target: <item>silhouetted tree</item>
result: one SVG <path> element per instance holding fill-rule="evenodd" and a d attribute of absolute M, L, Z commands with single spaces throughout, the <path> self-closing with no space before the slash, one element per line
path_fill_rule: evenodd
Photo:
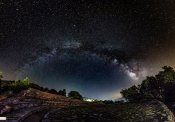
<path fill-rule="evenodd" d="M 120 92 L 123 98 L 124 97 L 128 103 L 129 101 L 129 94 L 130 94 L 128 90 L 128 89 L 125 88 L 123 91 L 123 88 L 121 92 L 120 90 Z"/>
<path fill-rule="evenodd" d="M 77 91 L 70 91 L 68 95 L 68 97 L 75 98 L 73 99 L 78 99 L 83 101 L 83 96 Z"/>
<path fill-rule="evenodd" d="M 157 75 L 149 77 L 145 77 L 147 78 L 141 82 L 143 83 L 136 88 L 135 86 L 127 89 L 123 90 L 120 92 L 125 99 L 131 101 L 137 99 L 157 99 L 163 102 L 174 101 L 175 101 L 175 71 L 170 67 L 165 66 L 161 68 L 165 70 L 164 71 L 160 71 Z"/>
<path fill-rule="evenodd" d="M 163 97 L 162 99 L 165 100 L 167 96 L 169 91 L 171 91 L 169 89 L 175 82 L 175 71 L 172 69 L 174 68 L 172 68 L 168 66 L 169 67 L 165 66 L 161 68 L 165 69 L 163 70 L 165 71 L 160 71 L 158 75 L 156 75 L 159 85 L 160 89 L 159 87 L 161 93 Z"/>
<path fill-rule="evenodd" d="M 39 90 L 40 90 L 40 86 L 34 83 L 30 83 L 28 86 L 28 87 L 33 88 Z"/>
<path fill-rule="evenodd" d="M 57 91 L 55 89 L 51 89 L 50 88 L 49 93 L 56 94 L 57 94 Z"/>
<path fill-rule="evenodd" d="M 43 89 L 45 90 L 43 91 L 49 91 L 49 88 L 47 87 Z"/>
<path fill-rule="evenodd" d="M 44 88 L 42 87 L 39 88 L 41 89 L 39 90 L 44 91 Z"/>
<path fill-rule="evenodd" d="M 60 91 L 56 94 L 61 95 L 63 96 L 63 91 L 62 90 L 58 90 Z"/>
<path fill-rule="evenodd" d="M 121 101 L 116 101 L 113 103 L 117 104 L 120 103 L 124 103 L 124 100 L 119 100 Z"/>
<path fill-rule="evenodd" d="M 165 100 L 163 101 L 168 102 L 174 102 L 175 100 L 175 84 L 171 83 L 173 85 L 169 86 L 165 86 L 165 93 L 164 91 Z"/>
<path fill-rule="evenodd" d="M 111 100 L 104 100 L 103 103 L 108 104 L 113 104 L 115 103 Z"/>
<path fill-rule="evenodd" d="M 160 95 L 159 91 L 156 77 L 150 76 L 152 77 L 147 77 L 146 79 L 142 81 L 141 88 L 140 86 L 139 91 L 143 98 L 144 95 L 144 98 L 151 98 L 155 99 L 159 97 Z"/>
<path fill-rule="evenodd" d="M 66 96 L 66 89 L 63 89 L 63 96 Z"/>
<path fill-rule="evenodd" d="M 124 97 L 125 98 L 127 102 L 136 100 L 140 99 L 140 93 L 138 92 L 138 88 L 134 85 L 135 86 L 131 86 L 130 88 L 123 90 L 123 88 L 121 92 L 120 92 L 123 98 Z"/>

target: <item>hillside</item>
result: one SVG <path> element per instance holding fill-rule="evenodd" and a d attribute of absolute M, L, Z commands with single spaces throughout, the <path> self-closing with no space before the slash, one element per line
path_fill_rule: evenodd
<path fill-rule="evenodd" d="M 61 119 L 62 115 L 64 115 L 63 119 L 64 118 L 71 119 L 71 118 L 76 119 L 85 119 L 92 118 L 89 120 L 96 120 L 96 121 L 100 119 L 103 120 L 116 120 L 120 119 L 122 121 L 126 121 L 127 119 L 134 120 L 136 119 L 140 121 L 139 119 L 146 120 L 151 120 L 149 119 L 156 120 L 168 120 L 172 122 L 174 121 L 174 116 L 170 110 L 162 103 L 156 100 L 147 101 L 143 102 L 142 101 L 135 103 L 126 103 L 115 105 L 110 105 L 100 104 L 93 102 L 87 102 L 76 99 L 74 99 L 64 96 L 49 93 L 38 90 L 32 88 L 28 88 L 30 89 L 24 90 L 14 96 L 8 98 L 1 101 L 0 102 L 0 106 L 1 114 L 0 116 L 13 116 L 18 117 L 18 119 L 22 121 L 23 120 L 27 117 L 34 114 L 38 111 L 42 111 L 47 108 L 50 112 L 48 114 L 50 120 Z M 57 111 L 51 112 L 52 109 Z M 80 117 L 80 115 L 85 117 L 84 118 Z M 21 112 L 21 111 L 25 111 L 26 112 Z M 49 118 L 45 118 L 43 119 L 47 119 Z"/>
<path fill-rule="evenodd" d="M 7 105 L 11 107 L 12 108 L 16 107 L 17 104 L 29 104 L 29 103 L 33 104 L 37 104 L 37 106 L 48 106 L 53 108 L 57 107 L 61 107 L 61 108 L 65 107 L 72 106 L 89 105 L 96 104 L 98 103 L 93 103 L 89 104 L 89 102 L 82 101 L 77 99 L 70 98 L 65 96 L 53 94 L 46 92 L 45 92 L 31 88 L 28 88 L 28 90 L 24 90 L 19 93 L 14 95 L 14 96 L 8 98 L 8 97 L 2 96 L 1 98 L 3 97 L 3 100 L 0 101 L 1 102 L 1 106 L 5 106 L 4 107 Z"/>

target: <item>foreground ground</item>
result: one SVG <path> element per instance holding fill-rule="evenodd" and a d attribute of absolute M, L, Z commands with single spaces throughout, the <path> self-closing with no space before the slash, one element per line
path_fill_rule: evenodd
<path fill-rule="evenodd" d="M 44 93 L 44 92 L 33 89 L 31 89 L 26 92 L 27 91 L 23 91 L 17 95 L 13 97 L 2 100 L 2 108 L 6 105 L 13 106 L 14 103 L 22 104 L 24 103 L 20 103 L 21 99 L 23 101 L 28 99 L 32 100 L 32 96 L 33 96 L 37 97 L 35 98 L 36 102 L 37 102 L 36 98 L 41 100 L 42 99 L 46 99 L 46 104 L 47 104 L 53 107 L 52 109 L 44 110 L 37 112 L 33 113 L 25 118 L 24 118 L 23 122 L 30 120 L 30 121 L 34 122 L 35 119 L 38 122 L 42 120 L 40 119 L 45 119 L 43 115 L 48 115 L 47 121 L 48 120 L 50 120 L 50 122 L 59 120 L 62 121 L 72 121 L 77 122 L 80 120 L 83 122 L 96 121 L 103 122 L 101 121 L 120 122 L 134 122 L 141 122 L 139 121 L 148 122 L 163 122 L 167 121 L 170 122 L 174 122 L 174 119 L 171 112 L 175 113 L 174 103 L 167 103 L 166 105 L 156 100 L 148 100 L 131 103 L 115 104 L 110 105 L 94 104 L 93 103 L 85 104 L 80 105 L 79 101 L 75 100 L 65 97 L 48 93 Z M 5 114 L 7 115 L 23 117 L 25 112 L 28 112 L 34 108 L 36 107 L 34 106 L 33 107 L 26 108 L 22 108 L 19 110 L 15 110 L 11 113 Z M 53 104 L 55 104 L 59 105 L 58 110 L 57 108 L 54 112 L 49 111 L 54 109 Z M 43 106 L 35 106 L 37 107 L 41 107 Z M 50 112 L 47 114 L 45 113 Z M 28 95 L 28 97 L 25 96 Z M 49 104 L 52 103 L 52 105 Z"/>
<path fill-rule="evenodd" d="M 76 121 L 74 122 L 81 120 L 85 122 L 92 121 L 105 121 L 106 118 L 106 121 L 117 122 L 141 122 L 139 121 L 148 122 L 174 122 L 174 120 L 173 118 L 168 120 L 168 116 L 172 114 L 170 112 L 166 107 L 166 105 L 163 105 L 157 101 L 151 101 L 149 100 L 147 101 L 135 103 L 127 103 L 115 105 L 99 105 L 87 107 L 81 106 L 68 108 L 58 109 L 57 111 L 51 112 L 48 116 L 50 119 L 50 121 L 60 120 L 61 121 Z M 173 105 L 171 104 L 169 103 L 169 106 Z"/>

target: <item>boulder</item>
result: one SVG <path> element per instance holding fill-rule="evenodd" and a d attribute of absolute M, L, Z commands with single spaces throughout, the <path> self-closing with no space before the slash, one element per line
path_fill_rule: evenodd
<path fill-rule="evenodd" d="M 7 105 L 1 110 L 1 114 L 8 113 L 11 111 L 12 107 L 8 105 Z"/>
<path fill-rule="evenodd" d="M 16 110 L 21 109 L 17 106 L 13 107 L 13 110 Z"/>

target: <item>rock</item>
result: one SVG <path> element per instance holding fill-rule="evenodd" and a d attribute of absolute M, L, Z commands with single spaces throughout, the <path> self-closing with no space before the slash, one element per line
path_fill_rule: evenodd
<path fill-rule="evenodd" d="M 20 108 L 16 106 L 12 109 L 16 110 L 20 109 Z"/>
<path fill-rule="evenodd" d="M 161 114 L 162 116 L 166 116 L 166 114 Z"/>
<path fill-rule="evenodd" d="M 33 107 L 33 104 L 29 104 L 28 107 Z"/>
<path fill-rule="evenodd" d="M 8 113 L 10 112 L 12 108 L 10 106 L 6 105 L 5 108 L 4 108 L 1 110 L 1 114 Z"/>
<path fill-rule="evenodd" d="M 172 114 L 168 115 L 167 119 L 170 120 L 172 120 L 172 115 L 170 115 Z"/>
<path fill-rule="evenodd" d="M 14 98 L 13 103 L 17 103 L 18 101 L 18 99 L 15 99 Z"/>

